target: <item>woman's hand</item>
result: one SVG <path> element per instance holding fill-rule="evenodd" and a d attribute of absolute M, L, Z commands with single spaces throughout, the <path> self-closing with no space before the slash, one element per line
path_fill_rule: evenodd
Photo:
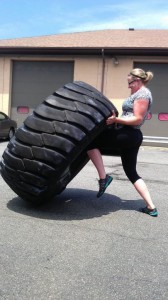
<path fill-rule="evenodd" d="M 107 125 L 110 125 L 116 122 L 116 115 L 114 110 L 113 109 L 112 116 L 107 119 L 106 122 Z"/>

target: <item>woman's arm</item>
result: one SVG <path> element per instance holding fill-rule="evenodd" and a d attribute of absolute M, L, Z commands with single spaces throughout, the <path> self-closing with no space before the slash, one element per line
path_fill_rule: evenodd
<path fill-rule="evenodd" d="M 113 111 L 113 115 L 107 119 L 106 124 L 109 125 L 115 123 L 117 123 L 125 125 L 136 125 L 134 126 L 141 124 L 141 123 L 143 120 L 147 111 L 149 103 L 149 100 L 145 99 L 142 98 L 142 99 L 135 100 L 133 108 L 133 116 L 132 116 L 128 118 L 120 117 L 116 117 L 114 112 Z"/>

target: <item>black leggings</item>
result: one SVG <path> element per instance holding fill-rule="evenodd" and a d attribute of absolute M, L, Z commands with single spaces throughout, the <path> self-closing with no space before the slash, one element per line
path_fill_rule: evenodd
<path fill-rule="evenodd" d="M 102 141 L 107 141 L 105 142 L 111 143 L 111 147 L 115 147 L 114 146 L 118 147 L 120 151 L 121 159 L 124 171 L 130 181 L 134 184 L 137 180 L 141 178 L 138 174 L 136 169 L 138 150 L 139 152 L 139 147 L 141 146 L 143 138 L 141 130 L 132 128 L 131 126 L 124 126 L 124 127 L 112 131 L 110 130 L 106 130 L 101 133 L 89 147 L 89 149 L 99 148 L 100 150 L 105 147 L 104 146 L 104 142 L 102 145 Z"/>

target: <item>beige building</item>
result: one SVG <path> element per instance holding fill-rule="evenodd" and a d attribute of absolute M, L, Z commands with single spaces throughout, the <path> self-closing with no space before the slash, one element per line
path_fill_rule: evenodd
<path fill-rule="evenodd" d="M 144 144 L 164 146 L 168 147 L 168 105 L 167 101 L 168 95 L 168 30 L 135 30 L 131 28 L 127 30 L 106 30 L 64 34 L 36 37 L 14 39 L 4 40 L 0 40 L 0 110 L 6 113 L 17 121 L 19 127 L 29 113 L 48 96 L 61 86 L 69 82 L 76 81 L 83 81 L 93 86 L 99 90 L 114 103 L 120 112 L 123 100 L 129 95 L 129 90 L 127 84 L 127 75 L 133 67 L 141 67 L 154 73 L 154 77 L 149 86 L 152 92 L 154 101 L 151 113 L 148 119 L 142 129 L 144 136 Z"/>

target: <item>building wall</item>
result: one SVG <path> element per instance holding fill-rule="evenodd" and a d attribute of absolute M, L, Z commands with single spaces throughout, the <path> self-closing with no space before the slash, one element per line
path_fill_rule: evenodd
<path fill-rule="evenodd" d="M 167 119 L 168 112 L 165 108 L 167 101 L 167 77 L 163 77 L 165 76 L 161 66 L 163 64 L 167 69 L 168 63 L 168 57 L 162 57 L 148 56 L 144 57 L 130 56 L 120 56 L 114 57 L 104 56 L 104 61 L 102 56 L 74 56 L 69 56 L 18 56 L 12 56 L 0 57 L 0 111 L 5 112 L 7 115 L 12 116 L 12 94 L 12 70 L 13 60 L 29 61 L 74 61 L 74 81 L 83 81 L 93 86 L 103 93 L 106 97 L 112 101 L 119 111 L 120 114 L 123 101 L 130 93 L 127 82 L 127 75 L 134 66 L 134 64 L 146 63 L 148 65 L 157 64 L 158 68 L 156 70 L 157 75 L 152 82 L 154 81 L 158 88 L 154 86 L 152 90 L 155 90 L 155 94 L 156 96 L 159 87 L 160 92 L 164 90 L 164 94 L 162 98 L 162 107 L 160 104 L 160 97 L 155 96 L 155 103 L 159 101 L 158 107 L 161 107 L 155 113 L 150 121 L 145 122 L 143 130 L 144 136 L 149 137 L 152 141 L 152 146 L 158 140 L 157 145 L 168 147 L 168 141 L 167 128 L 168 120 L 160 122 L 158 119 L 159 112 L 165 113 Z M 147 144 L 151 145 L 151 142 L 147 140 Z M 163 76 L 159 80 L 161 72 Z M 164 83 L 164 89 L 161 88 Z M 163 107 L 163 111 L 159 111 Z M 24 104 L 24 98 L 23 100 L 23 106 Z"/>
<path fill-rule="evenodd" d="M 52 58 L 48 57 L 19 57 L 1 57 L 0 60 L 0 110 L 10 115 L 11 107 L 11 101 L 12 67 L 12 60 L 35 60 L 33 61 L 41 60 L 64 60 L 62 61 L 71 60 L 75 60 L 74 80 L 84 81 L 84 82 L 88 83 L 96 88 L 101 91 L 102 85 L 102 77 L 103 65 L 101 56 L 93 57 L 94 56 L 88 57 L 70 56 L 72 57 L 56 57 Z M 103 90 L 103 94 L 111 100 L 120 108 L 122 102 L 125 97 L 128 93 L 126 78 L 127 77 L 128 69 L 132 69 L 132 59 L 120 58 L 119 64 L 117 65 L 114 64 L 111 58 L 105 58 L 104 83 Z"/>
<path fill-rule="evenodd" d="M 77 80 L 85 82 L 93 86 L 99 90 L 101 90 L 102 69 L 102 61 L 101 57 L 74 57 L 75 61 L 74 80 Z"/>
<path fill-rule="evenodd" d="M 103 59 L 101 55 L 99 56 L 54 56 L 39 56 L 41 57 L 33 56 L 24 56 L 20 57 L 16 56 L 0 57 L 0 110 L 11 116 L 11 105 L 12 77 L 12 60 L 50 61 L 74 61 L 74 81 L 83 81 L 93 86 L 103 93 L 106 97 L 110 99 L 120 112 L 123 100 L 129 95 L 130 91 L 127 84 L 127 76 L 130 71 L 134 66 L 134 62 L 138 63 L 142 62 L 145 63 L 168 63 L 168 57 L 156 57 L 126 56 L 128 57 L 122 56 L 114 57 L 104 56 L 104 77 L 103 74 Z M 162 127 L 160 130 L 160 136 L 162 136 Z M 168 122 L 164 122 L 164 126 L 167 126 Z M 156 123 L 157 128 L 158 126 L 155 121 L 154 127 Z M 153 123 L 149 122 L 151 123 L 153 127 Z"/>
<path fill-rule="evenodd" d="M 102 79 L 103 65 L 102 56 L 86 56 L 54 57 L 16 57 L 1 57 L 0 60 L 0 110 L 10 115 L 11 107 L 11 98 L 12 66 L 12 60 L 35 60 L 33 61 L 42 60 L 64 60 L 62 61 L 70 60 L 74 60 L 75 64 L 74 73 L 74 80 L 83 81 L 93 86 L 99 90 L 115 104 L 120 112 L 122 102 L 129 93 L 127 82 L 127 75 L 129 71 L 133 68 L 133 57 L 126 58 L 122 57 L 117 58 L 118 60 L 118 64 L 114 64 L 113 58 L 105 57 L 104 82 L 102 92 Z"/>

